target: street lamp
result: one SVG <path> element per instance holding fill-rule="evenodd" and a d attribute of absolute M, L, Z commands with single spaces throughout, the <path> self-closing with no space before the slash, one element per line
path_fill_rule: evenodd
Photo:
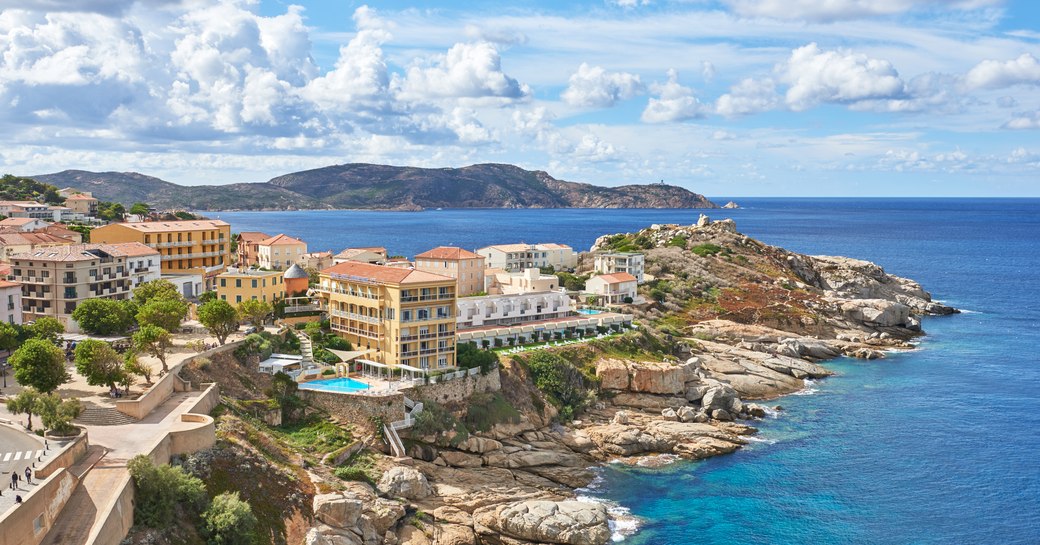
<path fill-rule="evenodd" d="M 7 388 L 7 371 L 10 365 L 5 358 L 0 364 L 0 374 L 3 378 L 3 388 Z"/>

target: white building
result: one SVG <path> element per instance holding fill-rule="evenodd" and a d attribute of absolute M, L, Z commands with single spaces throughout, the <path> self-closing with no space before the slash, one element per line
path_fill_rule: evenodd
<path fill-rule="evenodd" d="M 597 273 L 602 274 L 627 273 L 635 277 L 638 283 L 644 283 L 645 258 L 643 253 L 627 252 L 597 253 L 594 258 L 594 268 Z"/>
<path fill-rule="evenodd" d="M 307 246 L 305 242 L 284 234 L 280 234 L 257 243 L 258 256 L 258 265 L 262 268 L 270 270 L 285 270 L 302 260 L 307 251 Z"/>
<path fill-rule="evenodd" d="M 205 287 L 203 275 L 199 274 L 183 273 L 185 274 L 169 274 L 161 275 L 161 278 L 168 281 L 176 286 L 179 292 L 187 299 L 196 299 L 205 291 Z"/>
<path fill-rule="evenodd" d="M 549 320 L 570 315 L 572 310 L 570 297 L 564 291 L 504 295 L 494 295 L 459 298 L 456 303 L 457 311 L 457 330 L 496 325 L 511 325 L 535 321 Z"/>
<path fill-rule="evenodd" d="M 586 281 L 586 292 L 597 297 L 599 304 L 620 304 L 628 302 L 635 302 L 637 298 L 637 279 L 629 273 L 615 273 L 594 276 Z"/>
<path fill-rule="evenodd" d="M 532 268 L 539 268 L 551 266 L 558 270 L 573 270 L 577 265 L 577 257 L 572 248 L 566 245 L 554 243 L 531 244 L 521 243 L 519 244 L 495 245 L 477 249 L 476 253 L 485 257 L 485 267 L 501 269 L 512 272 Z"/>
<path fill-rule="evenodd" d="M 22 299 L 22 293 L 21 284 L 15 282 L 4 280 L 0 280 L 0 319 L 9 323 L 19 325 L 23 323 Z"/>
<path fill-rule="evenodd" d="M 520 272 L 508 272 L 501 269 L 486 269 L 485 274 L 485 291 L 489 294 L 495 295 L 502 294 L 522 294 L 557 290 L 560 286 L 559 278 L 554 275 L 544 275 L 536 268 L 530 268 Z"/>

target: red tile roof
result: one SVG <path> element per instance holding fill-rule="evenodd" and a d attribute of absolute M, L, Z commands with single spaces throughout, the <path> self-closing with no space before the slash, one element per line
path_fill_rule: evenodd
<path fill-rule="evenodd" d="M 609 284 L 616 284 L 628 282 L 637 282 L 637 278 L 626 272 L 622 272 L 620 273 L 607 274 L 596 276 Z"/>
<path fill-rule="evenodd" d="M 271 238 L 271 236 L 265 233 L 261 232 L 243 232 L 239 233 L 240 243 L 247 243 L 245 244 L 253 243 L 255 244 L 267 239 Z"/>
<path fill-rule="evenodd" d="M 397 267 L 391 267 L 360 262 L 348 261 L 320 271 L 324 275 L 341 275 L 355 277 L 377 283 L 406 284 L 445 281 L 455 282 L 454 278 L 416 270 Z"/>
<path fill-rule="evenodd" d="M 482 258 L 479 254 L 474 253 L 458 247 L 441 246 L 422 253 L 415 256 L 416 258 L 449 260 L 470 259 Z"/>
<path fill-rule="evenodd" d="M 295 245 L 306 244 L 302 241 L 284 234 L 279 234 L 269 238 L 258 243 L 258 244 L 263 246 L 282 245 Z"/>

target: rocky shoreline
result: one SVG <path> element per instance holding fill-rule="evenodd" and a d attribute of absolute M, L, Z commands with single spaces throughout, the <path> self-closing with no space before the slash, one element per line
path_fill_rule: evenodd
<path fill-rule="evenodd" d="M 685 327 L 656 333 L 672 338 L 674 349 L 662 358 L 632 358 L 604 352 L 595 358 L 596 400 L 575 420 L 561 425 L 552 404 L 536 410 L 538 395 L 523 364 L 506 358 L 498 368 L 503 392 L 521 412 L 520 422 L 497 425 L 487 432 L 462 437 L 453 432 L 408 438 L 410 459 L 394 459 L 376 487 L 352 482 L 342 491 L 315 497 L 314 514 L 321 523 L 308 533 L 307 545 L 487 544 L 518 545 L 533 543 L 600 545 L 610 540 L 610 514 L 603 503 L 577 500 L 575 491 L 591 484 L 596 474 L 589 468 L 607 462 L 637 463 L 646 456 L 665 455 L 694 460 L 730 453 L 746 445 L 756 430 L 752 423 L 774 409 L 758 403 L 802 390 L 807 381 L 833 375 L 821 362 L 843 356 L 870 360 L 884 358 L 885 351 L 913 349 L 910 340 L 923 334 L 920 317 L 958 312 L 934 301 L 916 282 L 890 275 L 872 263 L 847 258 L 802 255 L 766 245 L 737 233 L 732 221 L 713 222 L 704 217 L 696 226 L 654 226 L 633 236 L 648 239 L 648 271 L 658 277 L 690 278 L 689 270 L 713 283 L 717 316 L 697 320 L 702 305 L 680 300 L 683 316 L 693 316 Z M 638 311 L 644 324 L 675 313 L 666 297 Z M 689 255 L 706 246 L 731 250 L 708 256 L 719 261 L 707 266 Z M 603 248 L 619 235 L 601 238 L 593 249 Z M 692 251 L 675 251 L 674 241 L 682 239 Z"/>

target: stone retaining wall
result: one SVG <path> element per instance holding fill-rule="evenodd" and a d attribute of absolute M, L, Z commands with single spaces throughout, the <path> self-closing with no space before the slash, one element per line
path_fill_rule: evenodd
<path fill-rule="evenodd" d="M 79 479 L 65 468 L 59 468 L 48 477 L 40 482 L 30 495 L 23 496 L 23 504 L 13 506 L 0 518 L 0 545 L 37 545 L 42 542 L 79 483 Z"/>
<path fill-rule="evenodd" d="M 475 393 L 493 392 L 501 390 L 499 369 L 495 367 L 486 375 L 478 374 L 439 383 L 412 387 L 405 393 L 413 400 L 425 399 L 439 403 L 448 403 L 466 400 Z"/>
<path fill-rule="evenodd" d="M 377 417 L 382 419 L 384 423 L 388 424 L 405 418 L 404 393 L 399 392 L 381 396 L 361 395 L 346 393 L 336 393 L 302 389 L 298 392 L 304 400 L 336 417 L 342 421 L 366 428 L 371 428 L 373 418 Z"/>

